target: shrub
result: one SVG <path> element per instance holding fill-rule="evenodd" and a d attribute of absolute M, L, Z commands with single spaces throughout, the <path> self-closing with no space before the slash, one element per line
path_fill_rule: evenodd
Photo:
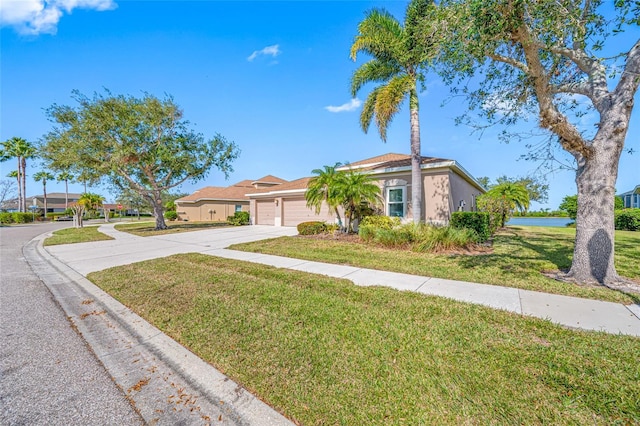
<path fill-rule="evenodd" d="M 13 218 L 12 213 L 4 212 L 0 212 L 0 223 L 4 224 L 8 224 L 13 223 Z"/>
<path fill-rule="evenodd" d="M 640 209 L 636 208 L 626 208 L 628 209 L 616 210 L 615 213 L 615 229 L 619 230 L 634 231 L 640 231 Z"/>
<path fill-rule="evenodd" d="M 454 212 L 451 216 L 450 226 L 456 229 L 468 228 L 475 231 L 480 242 L 484 242 L 491 236 L 490 217 L 489 213 L 485 212 Z"/>
<path fill-rule="evenodd" d="M 34 214 L 30 213 L 12 212 L 14 213 L 11 213 L 12 218 L 12 222 L 9 223 L 28 223 L 33 222 L 33 215 Z"/>
<path fill-rule="evenodd" d="M 250 217 L 249 212 L 243 211 L 237 211 L 239 212 L 235 212 L 233 216 L 229 216 L 227 217 L 227 221 L 230 225 L 239 226 L 244 225 L 248 225 L 250 222 Z"/>
<path fill-rule="evenodd" d="M 379 228 L 375 229 L 375 234 L 373 240 L 378 243 L 388 247 L 400 246 L 409 244 L 415 241 L 414 228 L 415 228 L 413 224 L 407 224 L 407 225 L 391 229 Z"/>
<path fill-rule="evenodd" d="M 177 220 L 178 216 L 177 212 L 175 211 L 166 211 L 164 214 L 165 218 L 168 220 L 173 221 Z"/>
<path fill-rule="evenodd" d="M 297 230 L 300 235 L 315 235 L 323 233 L 327 231 L 327 227 L 326 223 L 317 221 L 312 221 L 310 222 L 303 222 L 297 225 Z"/>
<path fill-rule="evenodd" d="M 375 240 L 376 234 L 379 230 L 390 230 L 401 225 L 400 219 L 401 218 L 377 215 L 372 216 L 368 216 L 363 219 L 359 226 L 358 234 L 362 240 L 367 241 Z"/>
<path fill-rule="evenodd" d="M 422 252 L 435 252 L 455 249 L 466 248 L 478 242 L 479 238 L 475 230 L 468 228 L 454 228 L 450 226 L 440 227 L 430 226 L 427 231 L 421 235 L 421 238 L 414 247 L 413 251 Z"/>

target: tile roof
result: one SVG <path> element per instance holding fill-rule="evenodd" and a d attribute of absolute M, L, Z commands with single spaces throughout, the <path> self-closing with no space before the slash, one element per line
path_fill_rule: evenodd
<path fill-rule="evenodd" d="M 367 165 L 371 165 L 391 161 L 406 159 L 410 158 L 410 156 L 405 154 L 389 153 L 385 154 L 362 160 L 346 164 L 340 168 L 358 167 Z"/>
<path fill-rule="evenodd" d="M 249 196 L 263 194 L 272 193 L 276 193 L 284 191 L 306 190 L 309 181 L 313 177 L 305 177 L 299 179 L 281 184 L 274 187 L 266 188 L 262 188 L 258 190 L 254 190 L 250 192 L 248 192 Z"/>
<path fill-rule="evenodd" d="M 359 161 L 342 166 L 339 170 L 347 170 L 350 168 L 354 168 L 358 170 L 367 171 L 411 166 L 411 158 L 409 155 L 403 154 L 390 153 Z M 427 157 L 423 156 L 420 164 L 430 164 L 451 161 L 451 160 L 433 157 Z"/>
<path fill-rule="evenodd" d="M 268 175 L 263 177 L 252 182 L 250 183 L 270 183 L 279 184 L 286 183 L 287 181 L 278 177 L 272 175 Z"/>

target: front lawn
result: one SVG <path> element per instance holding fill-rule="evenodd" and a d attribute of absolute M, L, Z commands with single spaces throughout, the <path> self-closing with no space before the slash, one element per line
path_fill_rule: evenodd
<path fill-rule="evenodd" d="M 304 425 L 505 424 L 636 424 L 640 422 L 640 372 L 637 361 L 640 350 L 640 338 L 570 330 L 545 321 L 452 300 L 378 287 L 358 287 L 344 280 L 197 254 L 184 254 L 119 267 L 90 274 L 88 278 L 183 345 L 290 418 Z"/>
<path fill-rule="evenodd" d="M 198 231 L 211 228 L 229 226 L 227 222 L 167 222 L 168 229 L 162 230 L 155 230 L 155 222 L 124 223 L 115 225 L 116 230 L 129 233 L 140 236 L 150 236 L 170 234 L 193 231 Z"/>
<path fill-rule="evenodd" d="M 544 227 L 509 227 L 495 236 L 492 253 L 475 255 L 461 254 L 431 254 L 391 249 L 362 243 L 304 237 L 286 237 L 234 245 L 230 249 L 270 254 L 323 262 L 333 263 L 426 276 L 498 285 L 558 294 L 625 303 L 639 303 L 638 295 L 627 294 L 605 288 L 582 287 L 554 280 L 543 275 L 542 271 L 553 271 L 568 269 L 571 264 L 575 229 Z M 640 232 L 616 231 L 615 262 L 619 274 L 640 282 Z"/>
<path fill-rule="evenodd" d="M 86 226 L 82 228 L 67 228 L 55 231 L 54 231 L 52 236 L 47 238 L 43 241 L 43 245 L 46 246 L 65 244 L 88 242 L 107 240 L 112 240 L 113 238 L 103 233 L 98 231 L 98 226 Z"/>

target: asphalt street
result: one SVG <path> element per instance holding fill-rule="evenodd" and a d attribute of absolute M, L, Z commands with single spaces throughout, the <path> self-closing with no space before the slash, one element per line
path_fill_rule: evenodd
<path fill-rule="evenodd" d="M 91 351 L 82 337 L 76 332 L 48 289 L 27 264 L 22 251 L 23 246 L 35 236 L 55 229 L 70 227 L 70 222 L 22 226 L 0 227 L 0 425 L 134 425 L 143 423 L 142 419 Z"/>

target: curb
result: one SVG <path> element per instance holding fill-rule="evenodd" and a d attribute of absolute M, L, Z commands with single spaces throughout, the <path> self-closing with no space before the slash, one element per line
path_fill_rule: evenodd
<path fill-rule="evenodd" d="M 251 425 L 294 425 L 289 420 L 226 376 L 137 315 L 77 272 L 55 258 L 44 249 L 42 242 L 49 234 L 45 233 L 35 238 L 24 246 L 23 254 L 34 271 L 45 284 L 79 333 L 146 422 L 152 424 L 206 424 Z"/>

